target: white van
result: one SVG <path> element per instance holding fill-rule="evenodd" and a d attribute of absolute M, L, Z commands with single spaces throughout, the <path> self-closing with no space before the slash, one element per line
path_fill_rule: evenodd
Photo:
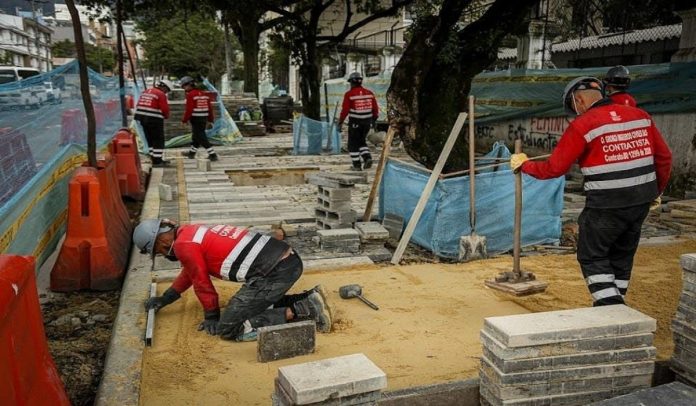
<path fill-rule="evenodd" d="M 24 67 L 10 66 L 0 66 L 0 85 L 3 84 L 17 81 L 41 74 L 39 70 L 35 68 Z"/>

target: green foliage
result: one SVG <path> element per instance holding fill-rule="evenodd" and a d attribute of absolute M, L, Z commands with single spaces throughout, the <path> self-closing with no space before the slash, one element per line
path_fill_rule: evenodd
<path fill-rule="evenodd" d="M 145 38 L 141 43 L 145 51 L 146 57 L 145 65 L 154 73 L 164 73 L 178 77 L 186 75 L 196 77 L 200 76 L 207 77 L 214 82 L 218 80 L 225 71 L 224 33 L 211 15 L 197 13 L 187 14 L 183 11 L 165 18 L 155 19 L 150 18 L 139 21 L 136 27 L 144 33 Z"/>
<path fill-rule="evenodd" d="M 116 56 L 113 51 L 109 48 L 98 47 L 90 44 L 85 44 L 85 52 L 88 66 L 93 69 L 100 72 L 108 71 L 112 71 L 116 63 Z M 63 40 L 52 45 L 52 54 L 54 57 L 69 58 L 76 58 L 77 54 L 75 44 L 71 41 L 67 40 Z"/>

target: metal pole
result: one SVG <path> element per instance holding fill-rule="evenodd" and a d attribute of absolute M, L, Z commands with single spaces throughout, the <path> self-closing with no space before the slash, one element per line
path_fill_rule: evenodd
<path fill-rule="evenodd" d="M 520 256 L 521 234 L 522 199 L 522 175 L 519 169 L 515 175 L 515 209 L 514 214 L 513 249 L 513 272 L 518 275 L 520 275 Z M 518 138 L 515 141 L 515 153 L 517 154 L 522 152 L 522 140 Z"/>

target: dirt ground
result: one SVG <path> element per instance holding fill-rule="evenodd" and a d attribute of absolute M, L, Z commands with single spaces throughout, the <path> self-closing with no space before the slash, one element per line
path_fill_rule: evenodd
<path fill-rule="evenodd" d="M 268 363 L 257 363 L 256 344 L 227 342 L 195 330 L 202 317 L 202 310 L 193 292 L 187 292 L 181 300 L 158 313 L 153 346 L 145 350 L 141 390 L 141 405 L 172 405 L 225 404 L 264 405 L 269 403 L 274 378 L 280 366 L 360 352 L 365 354 L 388 374 L 389 390 L 475 377 L 481 351 L 478 336 L 484 317 L 590 306 L 591 302 L 574 255 L 551 255 L 522 258 L 522 269 L 535 272 L 539 278 L 551 282 L 547 292 L 530 297 L 516 298 L 485 288 L 482 282 L 499 272 L 511 269 L 511 258 L 505 257 L 465 264 L 424 264 L 395 267 L 369 267 L 306 273 L 298 282 L 296 290 L 307 289 L 320 282 L 330 291 L 330 299 L 336 311 L 334 332 L 317 336 L 316 352 L 310 355 Z M 696 240 L 686 240 L 682 243 L 640 248 L 627 300 L 630 305 L 659 320 L 655 341 L 661 359 L 668 358 L 673 348 L 669 323 L 674 314 L 681 289 L 680 254 L 696 251 Z M 350 283 L 360 283 L 366 296 L 381 306 L 380 311 L 373 311 L 356 299 L 346 300 L 338 298 L 338 287 Z M 238 284 L 221 282 L 216 284 L 223 304 L 234 293 Z M 160 284 L 161 291 L 169 284 Z"/>

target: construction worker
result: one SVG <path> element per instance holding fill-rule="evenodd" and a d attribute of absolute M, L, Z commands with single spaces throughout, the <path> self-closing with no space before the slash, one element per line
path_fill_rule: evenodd
<path fill-rule="evenodd" d="M 173 84 L 167 80 L 160 80 L 155 87 L 147 89 L 142 93 L 136 106 L 134 117 L 142 126 L 150 149 L 150 153 L 153 167 L 160 167 L 168 165 L 170 162 L 163 159 L 164 149 L 164 120 L 168 118 L 170 111 L 167 99 L 167 95 L 173 88 Z"/>
<path fill-rule="evenodd" d="M 562 100 L 566 112 L 578 115 L 563 134 L 548 160 L 544 162 L 530 162 L 525 154 L 513 154 L 510 163 L 512 168 L 542 180 L 564 175 L 576 160 L 584 176 L 585 206 L 578 220 L 579 230 L 577 257 L 595 306 L 617 304 L 623 304 L 629 284 L 634 257 L 640 238 L 642 224 L 651 208 L 659 207 L 661 194 L 665 188 L 671 172 L 671 152 L 648 113 L 640 109 L 626 105 L 615 104 L 603 96 L 601 80 L 590 77 L 579 77 L 570 82 L 565 89 Z"/>
<path fill-rule="evenodd" d="M 315 319 L 319 332 L 329 332 L 332 324 L 331 310 L 328 306 L 325 294 L 320 286 L 296 295 L 285 295 L 302 274 L 303 266 L 301 259 L 285 241 L 237 227 L 226 225 L 207 226 L 194 224 L 178 226 L 175 222 L 165 219 L 143 220 L 134 230 L 133 240 L 142 253 L 147 253 L 154 257 L 158 253 L 173 261 L 181 261 L 182 271 L 162 296 L 150 298 L 146 303 L 146 309 L 159 309 L 177 300 L 183 292 L 192 286 L 204 310 L 204 319 L 197 329 L 230 340 L 245 341 L 255 337 L 255 329 L 262 326 L 279 324 L 298 319 Z M 217 291 L 211 281 L 210 277 L 244 283 L 238 292 L 232 297 L 221 315 Z"/>
<path fill-rule="evenodd" d="M 348 81 L 352 88 L 344 94 L 342 109 L 338 123 L 339 131 L 346 117 L 350 117 L 349 121 L 348 140 L 348 148 L 352 163 L 352 170 L 359 171 L 370 168 L 372 164 L 372 158 L 368 147 L 366 143 L 366 137 L 371 128 L 374 128 L 379 112 L 377 101 L 372 91 L 362 87 L 363 76 L 358 72 L 354 72 L 349 75 Z M 361 157 L 363 161 L 363 165 L 361 167 Z"/>
<path fill-rule="evenodd" d="M 203 146 L 207 150 L 208 158 L 212 161 L 217 161 L 218 157 L 207 137 L 206 132 L 206 128 L 212 128 L 214 120 L 214 113 L 210 97 L 205 93 L 200 90 L 195 88 L 195 82 L 193 78 L 189 76 L 184 76 L 180 81 L 180 86 L 186 91 L 186 108 L 182 121 L 183 125 L 190 121 L 192 129 L 192 141 L 190 149 L 185 156 L 191 159 L 195 158 L 199 146 Z"/>
<path fill-rule="evenodd" d="M 605 90 L 607 95 L 613 103 L 628 105 L 633 107 L 637 106 L 635 99 L 631 95 L 626 92 L 631 82 L 628 69 L 621 65 L 619 65 L 609 69 L 604 80 Z"/>

